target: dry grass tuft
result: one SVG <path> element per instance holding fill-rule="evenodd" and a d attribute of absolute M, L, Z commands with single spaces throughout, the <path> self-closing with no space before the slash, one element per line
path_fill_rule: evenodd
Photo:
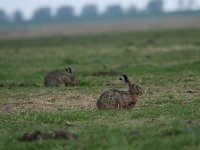
<path fill-rule="evenodd" d="M 53 91 L 55 92 L 41 93 L 31 93 L 29 96 L 28 94 L 24 95 L 15 95 L 13 98 L 9 97 L 6 102 L 1 107 L 0 112 L 8 113 L 9 112 L 17 112 L 26 111 L 33 112 L 31 111 L 38 112 L 51 112 L 60 110 L 83 109 L 95 109 L 96 107 L 96 98 L 95 96 L 90 94 L 86 94 L 76 91 L 64 91 L 57 91 L 59 92 Z"/>

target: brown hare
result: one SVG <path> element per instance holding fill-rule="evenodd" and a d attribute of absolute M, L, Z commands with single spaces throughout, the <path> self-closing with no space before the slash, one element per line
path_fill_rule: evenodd
<path fill-rule="evenodd" d="M 127 86 L 128 84 L 129 90 L 127 91 L 121 91 L 116 89 L 112 89 L 104 92 L 98 99 L 96 104 L 98 109 L 112 109 L 129 108 L 133 108 L 136 104 L 138 97 L 142 95 L 143 94 L 143 90 L 138 85 L 132 84 L 130 82 L 127 76 L 125 75 L 122 76 L 124 77 L 119 79 L 126 83 Z"/>
<path fill-rule="evenodd" d="M 79 79 L 74 76 L 72 72 L 72 70 L 70 67 L 66 69 L 66 73 L 62 73 L 64 72 L 58 70 L 54 70 L 48 73 L 44 79 L 44 85 L 47 86 L 58 86 L 62 84 L 64 84 L 66 86 L 76 86 L 80 84 Z"/>

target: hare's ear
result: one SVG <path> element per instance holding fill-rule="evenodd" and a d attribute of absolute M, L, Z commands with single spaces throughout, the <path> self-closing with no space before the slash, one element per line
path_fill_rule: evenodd
<path fill-rule="evenodd" d="M 125 83 L 130 84 L 130 82 L 127 76 L 125 75 L 123 75 Z"/>
<path fill-rule="evenodd" d="M 68 70 L 70 74 L 72 74 L 72 70 L 69 66 L 68 69 Z"/>
<path fill-rule="evenodd" d="M 119 80 L 123 81 L 124 82 L 125 82 L 123 78 L 119 78 Z"/>
<path fill-rule="evenodd" d="M 118 79 L 122 81 L 127 85 L 129 84 L 123 79 L 125 78 L 120 78 Z"/>

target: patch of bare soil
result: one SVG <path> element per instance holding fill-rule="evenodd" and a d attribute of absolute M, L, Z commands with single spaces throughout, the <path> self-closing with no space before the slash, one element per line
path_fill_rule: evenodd
<path fill-rule="evenodd" d="M 52 139 L 56 140 L 61 139 L 67 139 L 72 141 L 76 141 L 78 140 L 78 136 L 76 134 L 70 133 L 66 131 L 62 130 L 56 130 L 58 131 L 53 131 L 53 133 L 51 133 L 40 131 L 36 131 L 32 133 L 25 133 L 23 136 L 19 138 L 20 141 L 27 142 L 39 140 L 45 140 Z"/>
<path fill-rule="evenodd" d="M 99 72 L 95 72 L 90 74 L 85 74 L 85 76 L 115 76 L 122 75 L 120 73 L 113 71 L 97 71 Z"/>

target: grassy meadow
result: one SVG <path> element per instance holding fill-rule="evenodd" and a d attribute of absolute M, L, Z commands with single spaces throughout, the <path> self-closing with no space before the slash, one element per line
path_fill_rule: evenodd
<path fill-rule="evenodd" d="M 0 134 L 0 150 L 27 150 L 62 150 L 66 149 L 87 150 L 113 149 L 128 150 L 136 149 L 141 150 L 146 149 L 150 150 L 163 149 L 167 149 L 196 150 L 200 149 L 200 56 L 200 30 L 196 29 L 183 30 L 149 31 L 142 32 L 118 33 L 95 35 L 87 35 L 68 37 L 57 37 L 4 40 L 0 40 Z M 96 100 L 103 91 L 113 88 L 127 90 L 127 86 L 118 79 L 123 74 L 127 74 L 130 80 L 140 85 L 144 89 L 145 94 L 139 98 L 138 102 L 135 108 L 127 110 L 113 110 L 99 111 L 96 107 Z M 79 78 L 81 83 L 79 87 L 49 87 L 47 88 L 43 86 L 43 78 L 50 70 L 57 69 L 64 69 L 70 66 L 73 70 L 74 74 Z M 18 140 L 24 133 L 30 133 L 36 130 L 40 130 L 50 132 L 57 129 L 63 129 L 75 134 L 79 137 L 77 141 L 63 140 L 41 140 L 30 142 L 22 142 Z"/>

